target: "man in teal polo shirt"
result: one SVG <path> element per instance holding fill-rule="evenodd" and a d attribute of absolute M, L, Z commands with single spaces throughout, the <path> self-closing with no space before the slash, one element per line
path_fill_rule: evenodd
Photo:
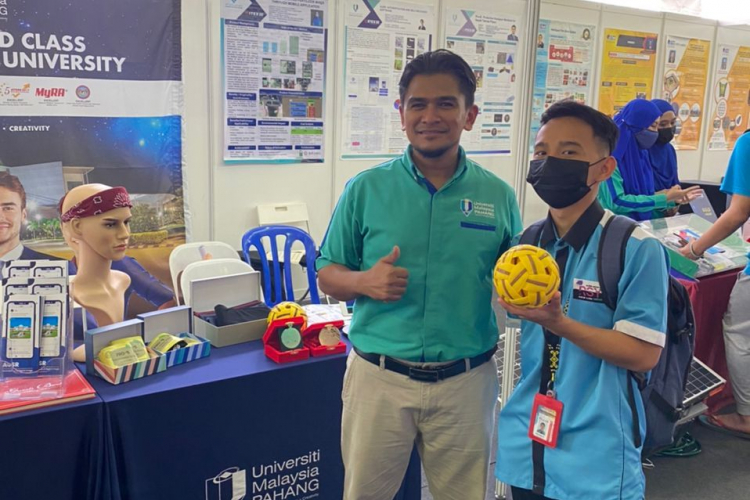
<path fill-rule="evenodd" d="M 610 177 L 617 164 L 611 154 L 619 134 L 612 120 L 592 108 L 568 101 L 552 105 L 543 115 L 527 180 L 550 209 L 538 243 L 555 257 L 561 272 L 561 287 L 549 304 L 537 309 L 521 309 L 500 301 L 505 310 L 521 318 L 521 379 L 499 416 L 496 478 L 512 486 L 513 500 L 643 500 L 645 492 L 639 445 L 645 435 L 643 402 L 631 372 L 648 372 L 657 363 L 665 340 L 668 274 L 666 254 L 659 242 L 637 227 L 626 244 L 625 259 L 616 307 L 612 310 L 603 302 L 597 269 L 597 252 L 602 230 L 613 214 L 602 209 L 596 199 L 598 187 Z"/>
<path fill-rule="evenodd" d="M 514 193 L 506 183 L 467 158 L 459 142 L 463 130 L 471 130 L 478 112 L 473 100 L 477 84 L 472 69 L 458 56 L 444 49 L 420 55 L 407 65 L 400 82 L 401 120 L 410 144 L 403 156 L 359 174 L 348 183 L 336 207 L 317 262 L 321 290 L 340 300 L 356 300 L 349 336 L 354 348 L 348 361 L 343 390 L 342 448 L 345 470 L 345 500 L 392 499 L 402 482 L 413 445 L 417 446 L 435 500 L 484 500 L 498 382 L 493 356 L 499 332 L 491 306 L 492 270 L 497 257 L 509 247 L 512 237 L 522 228 Z"/>

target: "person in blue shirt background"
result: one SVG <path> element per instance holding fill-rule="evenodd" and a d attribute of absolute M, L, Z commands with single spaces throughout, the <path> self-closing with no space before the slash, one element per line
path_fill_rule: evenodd
<path fill-rule="evenodd" d="M 750 307 L 750 263 L 740 274 L 733 288 L 723 322 L 725 348 L 729 373 L 736 405 L 736 411 L 722 415 L 711 415 L 702 421 L 719 430 L 727 431 L 750 440 Z M 730 206 L 712 226 L 698 239 L 690 242 L 680 250 L 682 255 L 694 260 L 699 258 L 708 249 L 721 241 L 743 226 L 750 218 L 750 135 L 749 130 L 736 141 L 721 187 L 722 191 L 732 196 Z"/>
<path fill-rule="evenodd" d="M 649 372 L 657 363 L 665 340 L 668 275 L 666 252 L 659 242 L 637 227 L 626 244 L 625 261 L 616 308 L 612 310 L 602 302 L 597 270 L 597 250 L 603 227 L 614 214 L 601 208 L 596 199 L 598 189 L 612 174 L 617 164 L 612 155 L 618 135 L 617 127 L 607 116 L 587 106 L 570 101 L 554 104 L 543 115 L 527 180 L 550 209 L 538 244 L 554 256 L 561 271 L 561 286 L 548 305 L 535 309 L 516 308 L 499 299 L 502 308 L 521 319 L 521 378 L 499 417 L 497 436 L 498 442 L 496 478 L 512 487 L 513 500 L 643 500 L 646 484 L 641 465 L 641 449 L 636 444 L 636 435 L 645 436 L 643 402 L 631 372 Z M 532 403 L 550 390 L 562 407 L 557 445 L 553 448 L 531 439 L 528 434 L 544 435 L 532 414 Z M 636 408 L 638 420 L 634 419 L 631 398 Z M 549 422 L 545 432 L 551 433 Z"/>

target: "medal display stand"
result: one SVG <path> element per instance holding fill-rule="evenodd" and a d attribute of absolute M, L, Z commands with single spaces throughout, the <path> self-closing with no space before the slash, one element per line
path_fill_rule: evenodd
<path fill-rule="evenodd" d="M 329 322 L 310 325 L 303 333 L 303 343 L 310 351 L 311 356 L 318 357 L 344 353 L 346 352 L 346 346 L 341 339 L 342 335 L 341 330 L 345 324 L 343 320 Z M 335 344 L 336 337 L 330 333 L 331 329 L 335 329 L 338 333 L 337 341 Z"/>
<path fill-rule="evenodd" d="M 263 337 L 264 349 L 265 355 L 277 363 L 286 363 L 308 359 L 311 354 L 310 350 L 304 343 L 304 341 L 299 343 L 299 347 L 290 349 L 282 344 L 282 335 L 284 331 L 289 328 L 295 328 L 300 336 L 303 340 L 302 328 L 305 321 L 303 317 L 293 317 L 276 320 L 270 323 L 267 328 Z"/>
<path fill-rule="evenodd" d="M 62 398 L 65 394 L 69 371 L 74 370 L 72 363 L 73 329 L 72 310 L 66 264 L 62 267 L 58 261 L 39 260 L 35 261 L 16 260 L 7 264 L 2 271 L 2 306 L 0 313 L 0 402 L 29 402 Z"/>

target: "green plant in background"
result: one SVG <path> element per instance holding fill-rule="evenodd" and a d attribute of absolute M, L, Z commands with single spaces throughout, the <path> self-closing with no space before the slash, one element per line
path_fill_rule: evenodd
<path fill-rule="evenodd" d="M 161 224 L 160 223 L 157 210 L 149 205 L 141 204 L 136 204 L 131 208 L 132 217 L 130 221 L 130 229 L 131 233 L 143 233 L 158 230 Z"/>

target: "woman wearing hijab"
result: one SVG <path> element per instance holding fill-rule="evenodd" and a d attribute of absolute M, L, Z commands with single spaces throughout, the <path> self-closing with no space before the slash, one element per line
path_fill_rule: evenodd
<path fill-rule="evenodd" d="M 672 106 L 669 102 L 659 99 L 655 99 L 651 101 L 658 108 L 661 113 L 658 124 L 658 137 L 655 144 L 648 151 L 654 174 L 654 187 L 656 191 L 667 190 L 680 183 L 678 177 L 676 152 L 670 141 L 674 138 L 676 115 Z"/>
<path fill-rule="evenodd" d="M 599 198 L 601 205 L 617 214 L 622 214 L 637 220 L 646 220 L 662 216 L 664 210 L 673 208 L 679 203 L 686 203 L 697 196 L 699 187 L 695 186 L 684 190 L 678 185 L 674 185 L 664 192 L 656 193 L 653 171 L 648 151 L 656 142 L 659 136 L 657 126 L 662 114 L 654 103 L 638 98 L 628 103 L 613 119 L 621 132 L 613 155 L 619 164 L 611 177 L 599 192 Z"/>

